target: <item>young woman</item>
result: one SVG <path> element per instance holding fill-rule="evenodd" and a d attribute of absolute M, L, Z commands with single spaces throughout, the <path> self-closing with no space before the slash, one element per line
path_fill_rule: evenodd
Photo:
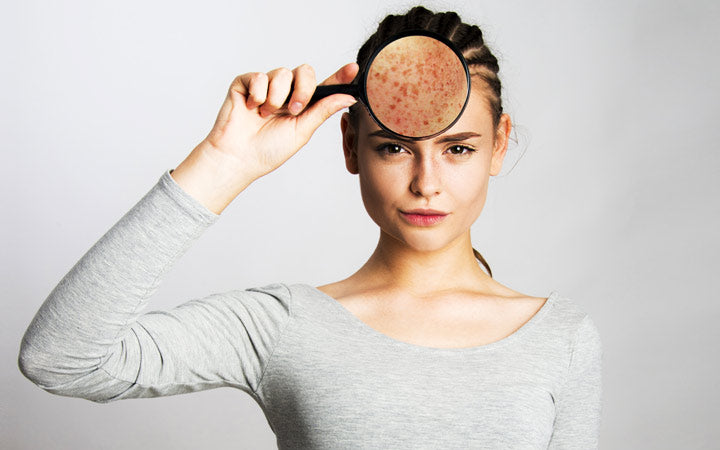
<path fill-rule="evenodd" d="M 19 361 L 23 374 L 48 392 L 103 402 L 129 398 L 163 396 L 226 386 L 238 387 L 252 396 L 262 408 L 281 448 L 597 448 L 601 406 L 601 340 L 593 321 L 573 301 L 552 292 L 546 299 L 525 295 L 495 281 L 485 260 L 471 246 L 470 227 L 482 212 L 490 176 L 500 173 L 512 122 L 502 111 L 497 61 L 483 41 L 480 28 L 463 23 L 454 12 L 436 14 L 418 6 L 403 15 L 387 17 L 359 52 L 357 62 L 345 65 L 322 84 L 350 83 L 380 43 L 400 31 L 419 28 L 437 32 L 455 43 L 469 63 L 472 80 L 470 102 L 459 120 L 447 131 L 429 140 L 406 140 L 382 131 L 363 107 L 348 95 L 334 94 L 308 107 L 317 82 L 310 66 L 241 75 L 233 81 L 211 132 L 176 169 L 163 173 L 156 185 L 82 257 L 45 300 L 23 338 Z M 278 167 L 299 150 L 329 116 L 350 105 L 341 122 L 346 169 L 358 176 L 365 208 L 380 230 L 378 245 L 366 263 L 347 279 L 322 286 L 279 283 L 210 295 L 166 311 L 142 312 L 164 276 L 192 244 L 247 185 Z"/>

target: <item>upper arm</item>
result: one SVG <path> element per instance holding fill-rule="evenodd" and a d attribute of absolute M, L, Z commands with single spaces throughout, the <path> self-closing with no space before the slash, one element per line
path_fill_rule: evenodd
<path fill-rule="evenodd" d="M 598 447 L 600 419 L 602 407 L 602 345 L 598 329 L 590 317 L 586 315 L 581 322 L 576 334 L 565 384 L 561 389 L 556 399 L 556 415 L 553 431 L 548 448 L 555 449 L 573 449 L 578 448 L 589 449 Z"/>
<path fill-rule="evenodd" d="M 253 394 L 268 362 L 291 316 L 291 295 L 285 286 L 268 291 L 244 290 L 212 295 L 187 302 L 167 311 L 153 311 L 143 314 L 120 334 L 108 348 L 107 354 L 88 370 L 77 374 L 71 382 L 42 388 L 57 394 L 84 398 L 102 403 L 126 398 L 166 396 L 226 386 L 236 387 Z"/>

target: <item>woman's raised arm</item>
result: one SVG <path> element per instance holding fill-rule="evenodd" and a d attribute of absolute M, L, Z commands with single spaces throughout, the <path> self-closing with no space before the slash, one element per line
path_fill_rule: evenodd
<path fill-rule="evenodd" d="M 169 395 L 223 386 L 235 386 L 253 394 L 291 313 L 291 295 L 283 284 L 216 294 L 188 302 L 168 311 L 142 313 L 165 275 L 194 242 L 215 220 L 231 200 L 255 179 L 275 169 L 301 148 L 324 120 L 354 99 L 337 93 L 303 110 L 291 106 L 292 114 L 279 111 L 293 80 L 281 69 L 265 76 L 250 74 L 235 78 L 211 134 L 173 171 L 166 171 L 148 193 L 94 244 L 50 293 L 33 319 L 22 340 L 18 363 L 23 374 L 48 392 L 103 402 L 124 398 Z M 306 75 L 298 75 L 291 104 L 310 97 L 315 87 L 314 75 L 305 68 L 298 68 Z M 327 81 L 346 82 L 357 73 L 352 64 L 341 69 Z"/>

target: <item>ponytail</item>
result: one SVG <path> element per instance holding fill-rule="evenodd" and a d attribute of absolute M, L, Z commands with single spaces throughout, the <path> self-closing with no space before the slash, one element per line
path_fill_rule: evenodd
<path fill-rule="evenodd" d="M 489 265 L 482 255 L 475 249 L 473 247 L 473 253 L 475 257 L 485 268 L 488 274 L 492 277 L 492 272 Z"/>

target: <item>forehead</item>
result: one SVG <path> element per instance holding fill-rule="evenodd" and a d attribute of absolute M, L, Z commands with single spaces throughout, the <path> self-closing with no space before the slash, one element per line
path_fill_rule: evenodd
<path fill-rule="evenodd" d="M 493 131 L 493 121 L 488 93 L 486 89 L 485 84 L 482 80 L 476 81 L 474 76 L 472 84 L 470 95 L 467 106 L 458 120 L 452 127 L 439 136 L 452 133 L 472 131 L 483 134 Z M 358 133 L 370 133 L 382 129 L 373 119 L 365 107 L 359 107 L 357 111 L 358 113 Z"/>

